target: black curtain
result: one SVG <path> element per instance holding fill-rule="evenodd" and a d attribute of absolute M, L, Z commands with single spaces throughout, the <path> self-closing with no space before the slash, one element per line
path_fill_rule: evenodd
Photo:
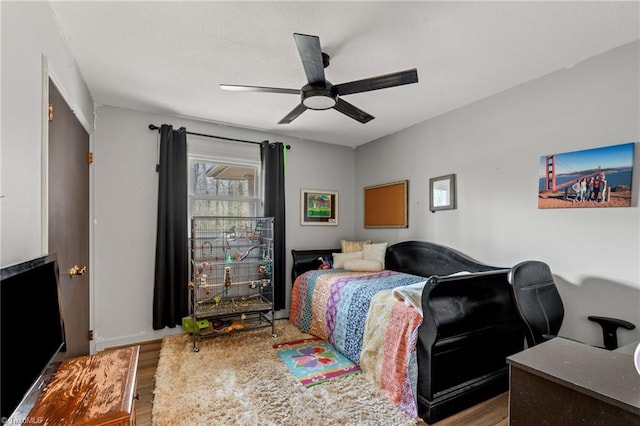
<path fill-rule="evenodd" d="M 153 307 L 153 328 L 157 330 L 167 327 L 174 327 L 181 324 L 182 317 L 188 315 L 188 229 L 187 206 L 187 152 L 186 129 L 173 130 L 172 126 L 164 124 L 160 129 L 159 177 L 158 210 Z"/>
<path fill-rule="evenodd" d="M 285 147 L 281 142 L 271 144 L 265 141 L 261 143 L 261 161 L 265 187 L 264 216 L 274 218 L 274 247 L 273 272 L 272 276 L 274 289 L 274 310 L 280 310 L 285 308 L 286 300 L 285 270 L 286 266 L 285 237 Z"/>

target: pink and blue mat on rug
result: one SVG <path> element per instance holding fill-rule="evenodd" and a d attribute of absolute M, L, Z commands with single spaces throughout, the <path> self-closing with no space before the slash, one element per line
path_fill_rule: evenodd
<path fill-rule="evenodd" d="M 322 339 L 315 337 L 274 345 L 273 347 L 277 352 L 280 357 L 290 370 L 304 386 L 309 387 L 340 377 L 360 373 L 359 367 L 341 354 L 331 345 Z"/>

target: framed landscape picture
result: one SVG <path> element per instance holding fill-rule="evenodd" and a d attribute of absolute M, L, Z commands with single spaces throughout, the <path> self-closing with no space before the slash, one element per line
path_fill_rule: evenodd
<path fill-rule="evenodd" d="M 585 150 L 542 156 L 540 160 L 540 168 L 538 202 L 538 209 L 560 208 L 613 207 L 631 207 L 634 151 L 635 143 L 631 142 L 623 144 Z"/>
<path fill-rule="evenodd" d="M 301 225 L 338 225 L 338 193 L 334 191 L 306 189 L 301 189 Z"/>

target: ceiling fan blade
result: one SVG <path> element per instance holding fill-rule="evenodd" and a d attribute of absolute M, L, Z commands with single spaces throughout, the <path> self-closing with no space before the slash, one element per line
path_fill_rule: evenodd
<path fill-rule="evenodd" d="M 301 103 L 300 104 L 296 106 L 293 110 L 278 122 L 278 124 L 288 124 L 290 123 L 300 115 L 307 109 L 307 107 Z"/>
<path fill-rule="evenodd" d="M 319 39 L 317 36 L 294 33 L 294 37 L 303 65 L 309 85 L 314 86 L 325 86 L 326 82 L 325 77 L 323 59 Z"/>
<path fill-rule="evenodd" d="M 220 89 L 225 90 L 233 91 L 254 92 L 263 92 L 283 94 L 295 94 L 300 95 L 301 91 L 298 89 L 294 89 L 280 88 L 270 87 L 252 86 L 238 85 L 220 84 Z"/>
<path fill-rule="evenodd" d="M 345 95 L 364 92 L 415 83 L 418 82 L 417 69 L 414 68 L 409 70 L 401 71 L 364 79 L 340 84 L 334 85 L 332 89 L 336 90 L 338 95 Z"/>
<path fill-rule="evenodd" d="M 333 108 L 342 113 L 364 124 L 374 119 L 374 117 L 351 104 L 339 98 Z"/>

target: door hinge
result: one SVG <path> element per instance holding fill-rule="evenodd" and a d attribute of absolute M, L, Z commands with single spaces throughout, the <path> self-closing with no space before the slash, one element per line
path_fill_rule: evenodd
<path fill-rule="evenodd" d="M 92 152 L 88 152 L 87 157 L 87 162 L 88 164 L 92 164 L 94 160 L 94 156 Z"/>
<path fill-rule="evenodd" d="M 50 102 L 48 106 L 48 121 L 51 122 L 53 121 L 53 103 Z"/>
<path fill-rule="evenodd" d="M 89 330 L 88 333 L 88 338 L 91 342 L 94 338 L 94 334 L 93 330 Z"/>

